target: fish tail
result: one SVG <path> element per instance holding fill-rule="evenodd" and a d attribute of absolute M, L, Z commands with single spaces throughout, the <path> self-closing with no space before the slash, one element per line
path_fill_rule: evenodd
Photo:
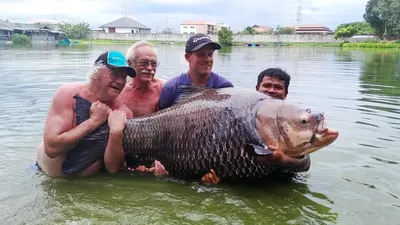
<path fill-rule="evenodd" d="M 83 138 L 75 147 L 69 150 L 62 164 L 62 172 L 66 174 L 72 174 L 80 172 L 87 168 L 100 159 L 103 159 L 104 153 L 107 145 L 109 132 L 109 128 L 106 122 L 96 129 L 91 133 Z M 76 112 L 76 124 L 78 125 L 90 118 L 90 108 L 92 104 L 91 102 L 81 97 L 76 95 L 74 97 L 76 101 L 75 114 Z"/>

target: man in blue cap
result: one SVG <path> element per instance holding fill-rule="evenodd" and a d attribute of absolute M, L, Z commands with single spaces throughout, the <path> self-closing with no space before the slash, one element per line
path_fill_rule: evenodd
<path fill-rule="evenodd" d="M 188 39 L 186 44 L 185 57 L 189 64 L 189 70 L 171 79 L 164 84 L 160 94 L 159 105 L 159 110 L 170 107 L 178 97 L 179 95 L 177 87 L 181 85 L 186 85 L 201 86 L 211 88 L 220 88 L 233 87 L 232 83 L 223 77 L 216 73 L 212 72 L 213 64 L 214 60 L 213 55 L 214 51 L 221 49 L 221 45 L 211 40 L 210 36 L 200 33 L 193 35 Z"/>
<path fill-rule="evenodd" d="M 37 154 L 37 165 L 42 171 L 50 176 L 63 177 L 70 174 L 62 171 L 62 164 L 68 152 L 72 150 L 82 138 L 91 133 L 107 120 L 110 129 L 107 146 L 103 158 L 98 160 L 87 168 L 77 172 L 73 175 L 90 175 L 98 172 L 104 168 L 111 173 L 119 172 L 124 162 L 124 153 L 122 145 L 123 135 L 123 130 L 125 127 L 126 119 L 132 117 L 132 113 L 117 97 L 125 86 L 127 76 L 136 77 L 136 71 L 126 63 L 126 59 L 122 53 L 115 51 L 109 51 L 100 55 L 96 60 L 88 75 L 88 82 L 63 84 L 56 92 L 52 100 L 45 123 L 43 143 L 39 147 Z M 92 102 L 90 110 L 90 118 L 79 124 L 76 123 L 75 104 L 75 96 L 79 96 Z"/>

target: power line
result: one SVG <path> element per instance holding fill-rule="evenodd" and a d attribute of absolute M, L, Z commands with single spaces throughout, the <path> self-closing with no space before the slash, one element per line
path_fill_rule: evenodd
<path fill-rule="evenodd" d="M 127 18 L 127 13 L 126 9 L 127 7 L 126 0 L 125 0 L 124 11 L 125 18 Z"/>
<path fill-rule="evenodd" d="M 302 12 L 301 12 L 303 8 L 302 5 L 302 0 L 298 0 L 297 11 L 296 21 L 296 25 L 299 26 L 301 22 L 301 20 Z"/>

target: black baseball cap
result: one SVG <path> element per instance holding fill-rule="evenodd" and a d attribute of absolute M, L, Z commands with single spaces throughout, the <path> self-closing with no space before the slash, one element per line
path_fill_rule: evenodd
<path fill-rule="evenodd" d="M 105 65 L 110 68 L 124 68 L 126 72 L 127 75 L 131 77 L 135 77 L 136 75 L 136 70 L 127 64 L 127 61 L 125 57 L 121 52 L 115 51 L 108 51 L 103 53 L 96 59 L 95 63 Z"/>
<path fill-rule="evenodd" d="M 198 50 L 206 45 L 210 45 L 215 49 L 213 50 L 218 50 L 222 48 L 221 45 L 216 42 L 212 41 L 212 39 L 207 35 L 202 33 L 198 33 L 191 36 L 186 43 L 186 47 L 185 52 L 187 53 L 191 52 L 196 51 Z"/>

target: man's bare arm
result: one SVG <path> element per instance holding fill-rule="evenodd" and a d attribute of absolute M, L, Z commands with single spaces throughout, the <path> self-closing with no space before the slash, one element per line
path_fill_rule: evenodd
<path fill-rule="evenodd" d="M 66 152 L 72 148 L 85 136 L 91 133 L 95 129 L 102 124 L 105 120 L 102 121 L 97 118 L 90 118 L 79 125 L 73 128 L 75 119 L 73 109 L 74 101 L 73 97 L 75 88 L 71 84 L 60 87 L 53 98 L 46 121 L 44 135 L 45 152 L 49 157 L 54 158 Z"/>
<path fill-rule="evenodd" d="M 111 112 L 108 118 L 108 123 L 110 127 L 109 139 L 107 145 L 104 156 L 104 162 L 106 169 L 109 173 L 115 173 L 119 171 L 123 165 L 125 158 L 124 159 L 125 154 L 123 148 L 123 131 L 125 127 L 126 123 L 126 112 L 120 110 L 116 110 Z"/>

